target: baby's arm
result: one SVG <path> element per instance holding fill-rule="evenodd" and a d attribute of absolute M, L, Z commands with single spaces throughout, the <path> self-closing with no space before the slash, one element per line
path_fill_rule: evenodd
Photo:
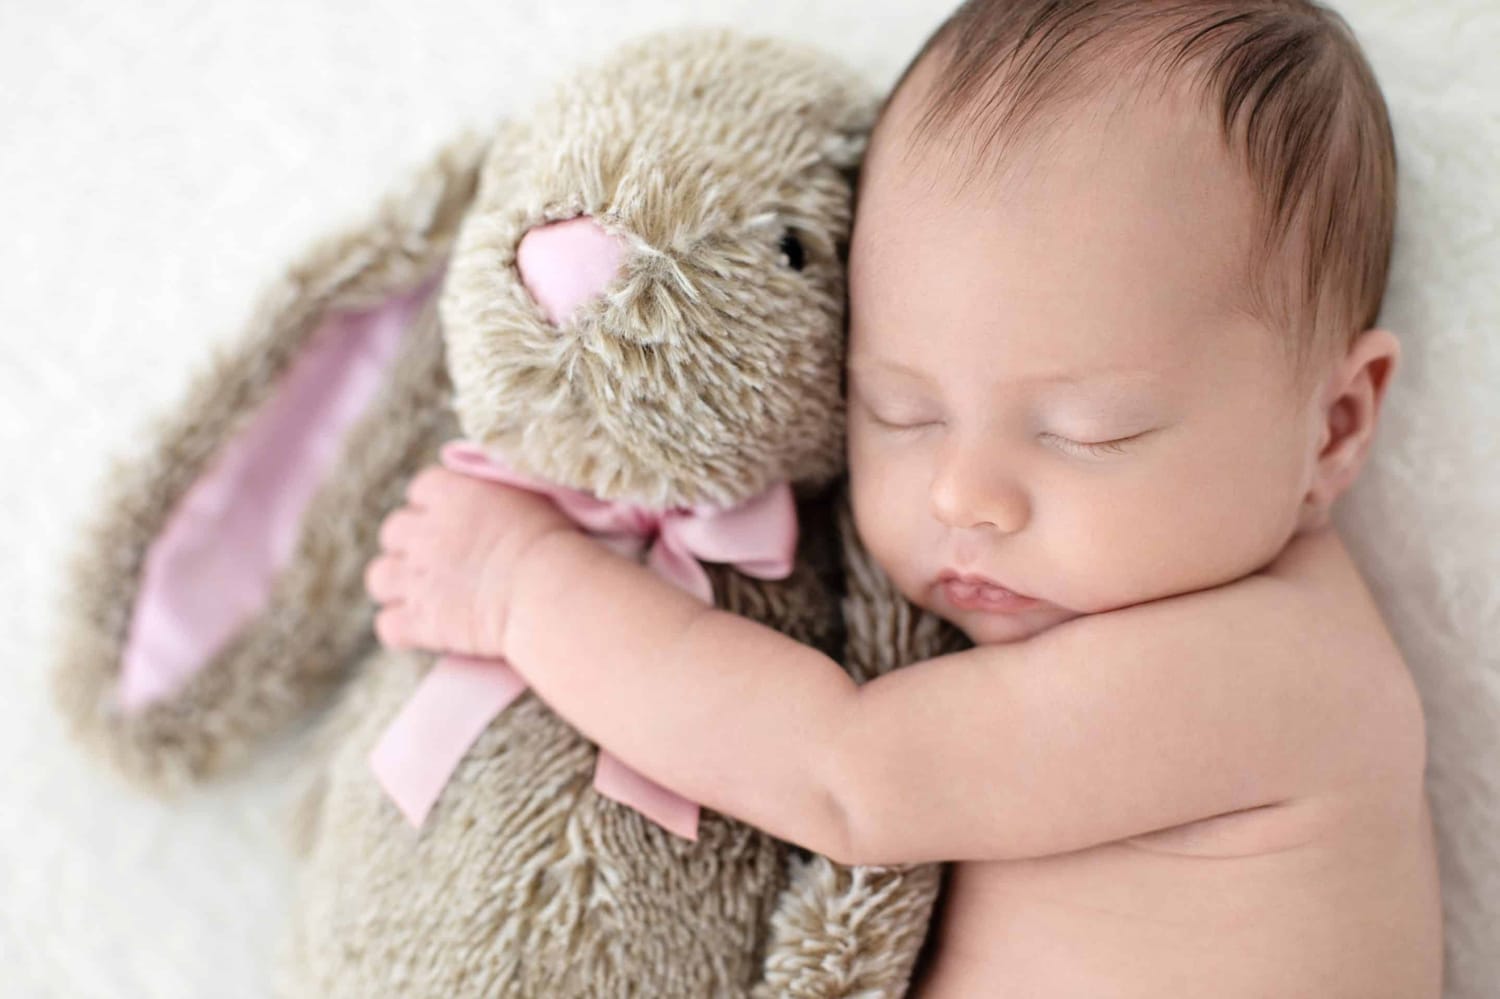
<path fill-rule="evenodd" d="M 830 657 L 765 625 L 710 606 L 582 533 L 559 532 L 533 543 L 514 572 L 499 649 L 540 698 L 578 730 L 635 769 L 685 797 L 813 851 L 839 859 L 840 814 L 829 796 L 829 775 L 819 769 L 829 735 L 855 694 L 855 683 Z"/>
<path fill-rule="evenodd" d="M 1343 628 L 1335 606 L 1306 581 L 1269 571 L 1206 589 L 1075 619 L 1020 644 L 982 646 L 887 674 L 862 688 L 832 746 L 837 761 L 827 768 L 844 816 L 843 842 L 857 863 L 1024 859 L 1073 851 L 1232 812 L 1295 801 L 1366 777 L 1371 742 L 1387 737 L 1375 719 L 1393 718 L 1392 684 L 1355 667 L 1371 661 L 1376 643 Z"/>
<path fill-rule="evenodd" d="M 1257 574 L 1221 587 L 1079 618 L 1022 643 L 978 647 L 890 672 L 858 688 L 829 658 L 762 625 L 706 606 L 585 537 L 564 532 L 539 541 L 516 578 L 503 647 L 539 696 L 576 727 L 636 769 L 689 798 L 846 864 L 1013 858 L 1058 853 L 1301 795 L 1348 761 L 1328 732 L 1343 730 L 1367 693 L 1346 668 L 1306 592 L 1288 580 Z"/>

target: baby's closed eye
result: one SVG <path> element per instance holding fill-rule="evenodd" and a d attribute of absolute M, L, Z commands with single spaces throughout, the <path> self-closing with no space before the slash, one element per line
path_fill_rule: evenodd
<path fill-rule="evenodd" d="M 856 409 L 868 416 L 872 422 L 887 429 L 904 430 L 940 425 L 944 420 L 934 407 L 907 402 L 882 400 L 878 405 L 872 403 L 864 393 L 855 392 Z"/>
<path fill-rule="evenodd" d="M 1096 455 L 1114 455 L 1127 453 L 1128 447 L 1153 431 L 1149 430 L 1125 436 L 1099 440 L 1095 439 L 1078 439 L 1050 432 L 1043 432 L 1038 435 L 1039 439 L 1053 442 L 1056 446 L 1069 453 Z M 886 431 L 900 433 L 910 433 L 943 426 L 945 422 L 940 416 L 891 408 L 884 413 L 862 401 L 859 407 L 875 425 Z"/>
<path fill-rule="evenodd" d="M 1128 450 L 1125 445 L 1133 443 L 1152 432 L 1150 430 L 1132 435 L 1103 441 L 1081 441 L 1055 434 L 1045 433 L 1041 436 L 1055 441 L 1066 449 L 1086 452 L 1092 454 L 1121 454 Z"/>

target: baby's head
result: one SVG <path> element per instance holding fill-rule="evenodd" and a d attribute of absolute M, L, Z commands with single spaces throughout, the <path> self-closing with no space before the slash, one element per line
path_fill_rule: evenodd
<path fill-rule="evenodd" d="M 1328 528 L 1328 509 L 1361 469 L 1399 348 L 1391 333 L 1374 327 L 1386 283 L 1395 208 L 1395 155 L 1385 104 L 1353 37 L 1337 16 L 1303 0 L 980 0 L 963 5 L 926 43 L 887 101 L 862 169 L 850 255 L 849 452 L 856 523 L 868 548 L 908 598 L 952 621 L 978 643 L 1020 640 L 1074 617 L 1227 583 L 1268 565 L 1298 532 Z M 991 589 L 942 581 L 951 575 L 984 577 L 1041 602 L 1010 613 L 995 613 Z"/>

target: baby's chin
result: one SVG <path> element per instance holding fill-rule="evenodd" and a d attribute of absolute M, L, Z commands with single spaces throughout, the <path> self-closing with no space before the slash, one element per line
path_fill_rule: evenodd
<path fill-rule="evenodd" d="M 1023 614 L 1006 615 L 967 611 L 939 615 L 960 629 L 976 645 L 1009 644 L 1028 640 L 1069 619 Z"/>
<path fill-rule="evenodd" d="M 1014 613 L 1003 613 L 955 608 L 946 604 L 941 597 L 929 598 L 915 603 L 958 628 L 976 645 L 1009 644 L 1028 640 L 1065 622 L 1084 615 L 1080 612 L 1050 604 Z"/>

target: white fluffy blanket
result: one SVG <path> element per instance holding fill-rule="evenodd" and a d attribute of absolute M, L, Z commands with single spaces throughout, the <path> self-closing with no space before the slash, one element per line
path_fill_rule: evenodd
<path fill-rule="evenodd" d="M 298 747 L 290 738 L 250 771 L 170 806 L 137 797 L 77 754 L 64 739 L 46 696 L 59 568 L 108 457 L 128 449 L 150 414 L 171 404 L 213 343 L 234 331 L 259 286 L 311 237 L 358 215 L 395 176 L 460 127 L 530 100 L 557 72 L 651 26 L 707 20 L 806 38 L 833 48 L 886 84 L 949 7 L 947 0 L 643 0 L 629 4 L 577 1 L 236 0 L 7 3 L 0 15 L 0 274 L 0 626 L 18 641 L 0 676 L 0 755 L 5 771 L 0 837 L 0 989 L 7 997 L 260 997 L 268 988 L 266 957 L 290 887 L 280 830 L 288 789 L 278 776 Z M 1447 913 L 1449 996 L 1479 999 L 1500 983 L 1500 339 L 1500 10 L 1492 0 L 1344 0 L 1339 5 L 1365 40 L 1393 108 L 1403 170 L 1399 247 L 1385 321 L 1405 338 L 1405 363 L 1391 393 L 1373 465 L 1339 514 L 1417 675 L 1430 720 L 1430 786 L 1439 829 Z"/>

